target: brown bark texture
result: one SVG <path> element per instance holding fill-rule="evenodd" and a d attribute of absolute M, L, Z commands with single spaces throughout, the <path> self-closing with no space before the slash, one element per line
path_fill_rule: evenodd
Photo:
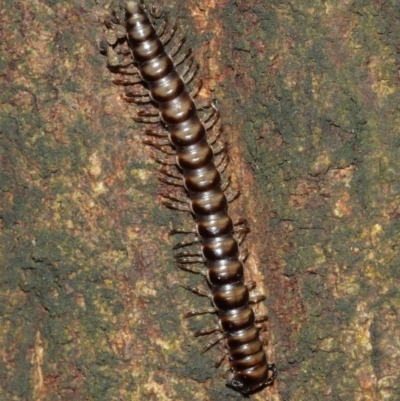
<path fill-rule="evenodd" d="M 341 400 L 400 400 L 400 252 L 400 89 L 400 7 L 398 1 L 235 0 L 173 0 L 160 3 L 172 21 L 177 18 L 200 64 L 205 93 L 218 99 L 226 139 L 229 144 L 233 187 L 241 190 L 241 197 L 230 206 L 232 216 L 248 218 L 252 231 L 244 242 L 250 253 L 246 266 L 248 278 L 255 280 L 267 300 L 256 309 L 268 313 L 267 331 L 269 359 L 277 364 L 279 375 L 274 385 L 251 397 L 255 401 Z M 122 100 L 123 87 L 111 84 L 113 77 L 98 46 L 106 31 L 104 21 L 112 10 L 120 11 L 122 0 L 3 0 L 0 12 L 0 360 L 0 400 L 13 401 L 244 400 L 241 395 L 225 387 L 224 368 L 212 367 L 222 348 L 218 345 L 200 355 L 207 338 L 193 338 L 193 331 L 216 323 L 213 315 L 184 319 L 186 311 L 208 305 L 207 300 L 185 290 L 179 284 L 194 285 L 202 279 L 174 267 L 172 245 L 178 240 L 167 235 L 173 227 L 194 226 L 190 216 L 163 208 L 160 193 L 169 189 L 157 180 L 158 165 L 152 158 L 156 152 L 143 144 L 143 124 L 133 122 L 137 107 Z"/>

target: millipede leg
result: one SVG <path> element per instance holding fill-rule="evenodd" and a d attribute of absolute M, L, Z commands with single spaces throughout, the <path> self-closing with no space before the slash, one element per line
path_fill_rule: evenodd
<path fill-rule="evenodd" d="M 263 322 L 267 320 L 268 320 L 268 316 L 265 314 L 255 314 L 255 321 L 258 322 Z"/>
<path fill-rule="evenodd" d="M 256 288 L 256 282 L 252 280 L 250 282 L 249 280 L 246 284 L 245 282 L 245 285 L 249 291 L 254 290 L 252 289 Z"/>
<path fill-rule="evenodd" d="M 149 97 L 149 91 L 141 90 L 134 89 L 133 87 L 129 86 L 128 85 L 125 89 L 125 94 L 123 94 L 127 97 Z"/>
<path fill-rule="evenodd" d="M 175 186 L 184 187 L 183 181 L 182 178 L 178 179 L 169 177 L 158 177 L 158 180 L 161 182 L 171 185 Z"/>
<path fill-rule="evenodd" d="M 166 193 L 166 194 L 164 193 L 160 195 L 163 196 L 165 198 L 179 202 L 185 204 L 190 204 L 190 201 L 188 197 L 183 195 L 178 195 Z"/>
<path fill-rule="evenodd" d="M 147 139 L 143 140 L 144 144 L 155 147 L 155 148 L 164 153 L 168 155 L 176 156 L 176 152 L 175 149 L 171 149 L 171 144 L 170 146 L 169 140 L 158 140 Z"/>
<path fill-rule="evenodd" d="M 217 162 L 215 163 L 216 167 L 220 174 L 222 174 L 226 169 L 229 162 L 229 158 L 228 158 L 227 154 L 224 154 L 222 158 Z"/>
<path fill-rule="evenodd" d="M 201 296 L 204 296 L 209 298 L 210 299 L 211 299 L 211 295 L 209 291 L 205 289 L 200 287 L 190 286 L 180 285 L 184 288 L 188 290 Z M 216 331 L 214 330 L 213 330 L 209 332 Z M 219 326 L 218 329 L 216 330 L 219 330 Z"/>
<path fill-rule="evenodd" d="M 235 200 L 235 199 L 239 197 L 240 193 L 240 191 L 238 190 L 233 192 L 232 192 L 226 195 L 226 196 L 228 203 L 230 203 Z"/>
<path fill-rule="evenodd" d="M 151 139 L 146 139 L 142 141 L 144 142 L 143 143 L 147 145 L 153 146 L 157 148 L 164 146 L 170 145 L 170 143 L 168 139 L 155 139 L 157 140 Z"/>
<path fill-rule="evenodd" d="M 250 229 L 247 224 L 248 224 L 246 219 L 242 218 L 235 222 L 234 223 L 234 233 L 236 236 L 237 241 L 239 245 L 240 246 L 243 242 L 246 237 L 246 236 L 250 231 Z"/>
<path fill-rule="evenodd" d="M 202 119 L 202 121 L 205 126 L 206 130 L 210 129 L 219 119 L 220 118 L 220 114 L 219 111 L 214 103 L 212 104 L 212 108 L 209 113 L 205 115 Z"/>
<path fill-rule="evenodd" d="M 214 364 L 214 367 L 217 368 L 221 365 L 222 362 L 229 354 L 228 350 L 224 350 L 221 354 L 216 360 Z M 230 369 L 229 367 L 228 370 Z"/>
<path fill-rule="evenodd" d="M 223 181 L 221 183 L 221 190 L 224 191 L 228 188 L 231 183 L 231 176 L 226 177 L 228 178 L 223 179 Z"/>
<path fill-rule="evenodd" d="M 191 212 L 190 207 L 187 205 L 183 205 L 180 203 L 165 201 L 165 200 L 161 203 L 165 206 L 171 209 L 173 209 L 186 212 Z"/>
<path fill-rule="evenodd" d="M 185 84 L 188 84 L 194 77 L 199 69 L 199 65 L 197 63 L 192 70 L 188 73 L 183 76 L 182 77 L 183 80 Z"/>
<path fill-rule="evenodd" d="M 217 168 L 221 166 L 224 161 L 224 160 L 228 159 L 228 157 L 227 153 L 224 153 L 220 155 L 217 155 L 214 160 L 214 164 Z"/>
<path fill-rule="evenodd" d="M 133 118 L 136 122 L 147 123 L 160 123 L 161 121 L 160 117 L 144 117 L 138 116 Z"/>
<path fill-rule="evenodd" d="M 161 196 L 167 199 L 178 202 L 184 204 L 188 205 L 190 202 L 188 198 L 184 196 L 175 195 L 167 193 L 162 193 Z"/>
<path fill-rule="evenodd" d="M 159 117 L 159 112 L 158 110 L 153 108 L 153 110 L 142 110 L 138 111 L 137 116 L 140 117 L 155 117 L 155 116 Z"/>
<path fill-rule="evenodd" d="M 212 147 L 214 155 L 220 154 L 227 151 L 227 144 L 225 143 L 221 143 L 216 146 L 214 146 Z"/>
<path fill-rule="evenodd" d="M 190 250 L 188 251 L 183 251 L 175 255 L 175 260 L 178 262 L 182 262 L 191 260 L 196 262 L 199 261 L 203 262 L 205 260 L 203 256 L 201 251 L 197 252 L 194 252 Z"/>
<path fill-rule="evenodd" d="M 196 237 L 190 240 L 184 241 L 182 241 L 174 245 L 173 248 L 174 250 L 179 248 L 191 245 L 197 243 L 201 242 L 201 238 L 197 236 Z"/>
<path fill-rule="evenodd" d="M 172 58 L 177 54 L 183 45 L 186 41 L 186 37 L 182 37 L 172 48 L 169 52 L 169 56 Z"/>
<path fill-rule="evenodd" d="M 180 55 L 175 59 L 173 60 L 175 67 L 179 65 L 183 62 L 188 58 L 192 51 L 192 49 L 190 48 L 186 50 L 185 51 L 185 52 Z"/>
<path fill-rule="evenodd" d="M 178 259 L 189 257 L 202 257 L 202 253 L 201 251 L 197 252 L 189 251 L 183 251 L 175 255 L 175 259 L 180 260 Z"/>
<path fill-rule="evenodd" d="M 131 103 L 142 104 L 151 102 L 153 100 L 148 96 L 141 96 L 135 97 L 131 96 L 123 95 L 123 98 L 127 103 Z"/>
<path fill-rule="evenodd" d="M 234 226 L 234 231 L 237 232 L 242 231 L 246 231 L 246 233 L 250 232 L 250 228 L 248 226 L 248 222 L 246 218 L 239 218 L 233 222 Z"/>
<path fill-rule="evenodd" d="M 187 318 L 202 314 L 210 313 L 214 313 L 218 311 L 217 310 L 215 307 L 209 307 L 211 308 L 196 309 L 186 313 L 184 316 Z"/>
<path fill-rule="evenodd" d="M 207 140 L 209 144 L 209 145 L 213 145 L 219 138 L 222 133 L 223 129 L 223 127 L 224 126 L 220 125 L 218 127 L 209 133 L 207 133 Z"/>
<path fill-rule="evenodd" d="M 168 145 L 160 146 L 156 146 L 157 149 L 166 154 L 176 156 L 176 151 L 172 147 L 172 150 L 169 143 Z"/>
<path fill-rule="evenodd" d="M 169 137 L 167 132 L 166 131 L 160 132 L 158 130 L 150 129 L 144 132 L 145 135 L 152 137 L 162 138 L 164 139 Z"/>
<path fill-rule="evenodd" d="M 247 249 L 245 248 L 242 250 L 241 251 L 239 257 L 238 256 L 239 261 L 243 262 L 247 259 L 248 255 L 249 254 Z"/>
<path fill-rule="evenodd" d="M 188 72 L 192 66 L 194 62 L 194 57 L 190 57 L 186 63 L 187 64 L 184 64 L 182 71 L 180 74 L 181 78 L 183 79 L 184 77 Z"/>
<path fill-rule="evenodd" d="M 177 228 L 172 230 L 168 233 L 171 235 L 180 234 L 197 234 L 196 229 L 191 229 Z"/>
<path fill-rule="evenodd" d="M 212 326 L 204 328 L 194 333 L 195 338 L 196 337 L 209 334 L 214 332 L 217 331 L 221 331 L 220 327 L 217 325 L 213 326 Z"/>
<path fill-rule="evenodd" d="M 267 379 L 266 385 L 272 384 L 275 380 L 277 376 L 277 370 L 275 364 L 268 364 L 268 370 L 272 372 L 271 377 Z"/>
<path fill-rule="evenodd" d="M 176 159 L 174 158 L 155 158 L 155 161 L 161 164 L 168 166 L 172 166 L 176 165 Z"/>
<path fill-rule="evenodd" d="M 220 341 L 226 337 L 226 336 L 223 332 L 219 333 L 212 338 L 206 343 L 201 352 L 202 355 L 205 352 Z"/>
<path fill-rule="evenodd" d="M 128 77 L 123 76 L 112 80 L 113 83 L 117 85 L 133 85 L 138 84 L 143 82 L 139 75 L 134 75 L 132 76 L 126 76 Z"/>
<path fill-rule="evenodd" d="M 192 263 L 205 263 L 206 261 L 204 257 L 199 257 L 201 256 L 196 257 L 194 256 L 191 256 L 187 257 L 178 258 L 180 259 L 176 261 L 181 264 Z"/>
<path fill-rule="evenodd" d="M 210 106 L 212 106 L 211 110 L 202 116 L 201 120 L 203 123 L 204 124 L 212 118 L 218 111 L 218 110 L 213 102 Z"/>
<path fill-rule="evenodd" d="M 247 232 L 235 232 L 236 238 L 237 241 L 239 246 L 242 244 L 245 239 L 247 234 L 249 231 Z"/>
<path fill-rule="evenodd" d="M 176 267 L 177 265 L 180 269 L 196 274 L 200 274 L 204 276 L 206 276 L 207 272 L 207 269 L 194 266 L 189 266 L 184 264 L 178 263 L 176 263 Z"/>
<path fill-rule="evenodd" d="M 177 27 L 178 25 L 176 21 L 173 26 L 166 32 L 165 31 L 164 35 L 159 38 L 160 40 L 164 45 L 168 43 L 174 35 L 177 29 Z"/>
<path fill-rule="evenodd" d="M 264 323 L 255 323 L 254 326 L 260 331 L 264 331 L 265 327 Z"/>
<path fill-rule="evenodd" d="M 162 10 L 154 4 L 151 5 L 151 9 L 149 9 L 143 0 L 140 0 L 140 6 L 144 11 L 151 22 L 154 26 L 154 19 L 159 18 L 162 14 Z"/>
<path fill-rule="evenodd" d="M 168 20 L 167 21 L 167 16 L 164 16 L 162 21 L 157 31 L 157 35 L 160 39 L 162 37 L 164 33 L 167 26 Z"/>
<path fill-rule="evenodd" d="M 257 294 L 251 294 L 249 298 L 249 302 L 254 303 L 258 303 L 266 299 L 265 295 Z"/>
<path fill-rule="evenodd" d="M 118 73 L 124 76 L 138 76 L 140 77 L 139 71 L 137 67 L 133 64 L 133 59 L 131 59 L 131 63 L 127 66 L 118 66 Z M 130 50 L 127 51 L 130 52 Z"/>
<path fill-rule="evenodd" d="M 192 99 L 196 97 L 200 90 L 202 86 L 203 81 L 200 78 L 199 81 L 195 84 L 193 85 L 193 89 L 189 92 L 189 96 L 190 95 Z"/>
<path fill-rule="evenodd" d="M 136 117 L 133 117 L 134 120 L 138 122 L 147 123 L 159 123 L 161 120 L 159 115 L 159 111 L 156 109 L 152 110 L 141 110 L 138 112 Z"/>
<path fill-rule="evenodd" d="M 169 177 L 177 179 L 181 179 L 182 181 L 182 175 L 179 174 L 179 173 L 171 171 L 171 169 L 166 167 L 165 167 L 161 169 L 160 168 L 159 172 Z M 174 165 L 177 163 L 173 163 Z"/>
<path fill-rule="evenodd" d="M 200 110 L 206 109 L 211 107 L 213 103 L 213 100 L 211 99 L 204 99 L 197 103 L 196 102 L 196 107 L 199 111 Z"/>
<path fill-rule="evenodd" d="M 122 75 L 125 76 L 132 76 L 130 77 L 136 76 L 140 77 L 139 71 L 135 65 L 133 63 L 133 59 L 131 59 L 124 63 L 124 65 L 121 65 L 121 64 L 115 67 L 119 70 L 117 72 Z M 140 82 L 143 82 L 141 79 Z"/>
<path fill-rule="evenodd" d="M 206 130 L 208 130 L 213 127 L 218 120 L 219 120 L 220 116 L 220 114 L 218 110 L 217 112 L 213 114 L 213 118 L 210 118 L 204 125 Z"/>

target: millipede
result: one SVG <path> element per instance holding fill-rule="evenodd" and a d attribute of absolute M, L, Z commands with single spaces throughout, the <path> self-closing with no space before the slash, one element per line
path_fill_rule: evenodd
<path fill-rule="evenodd" d="M 196 226 L 192 229 L 174 229 L 171 234 L 191 235 L 190 239 L 180 242 L 174 246 L 176 263 L 181 269 L 205 276 L 206 286 L 185 287 L 193 292 L 210 299 L 211 307 L 190 311 L 185 317 L 214 312 L 218 318 L 218 324 L 198 331 L 195 336 L 217 333 L 205 345 L 203 352 L 222 340 L 225 342 L 225 352 L 216 364 L 217 367 L 227 355 L 229 362 L 226 385 L 246 395 L 273 383 L 277 373 L 275 365 L 268 362 L 260 332 L 265 316 L 255 314 L 251 304 L 261 301 L 265 297 L 254 293 L 255 283 L 244 281 L 244 262 L 248 253 L 239 248 L 249 230 L 245 218 L 234 222 L 228 212 L 228 204 L 237 197 L 237 192 L 226 193 L 231 179 L 224 177 L 228 161 L 227 146 L 219 140 L 222 129 L 219 112 L 212 99 L 198 100 L 202 81 L 189 90 L 188 86 L 198 70 L 190 49 L 180 54 L 184 38 L 170 46 L 178 25 L 168 26 L 167 18 L 155 7 L 148 9 L 143 2 L 128 1 L 123 22 L 116 17 L 106 22 L 114 39 L 108 41 L 109 68 L 120 76 L 113 83 L 125 86 L 125 99 L 129 102 L 144 104 L 134 119 L 147 124 L 145 144 L 155 147 L 166 155 L 156 160 L 162 164 L 160 181 L 182 190 L 177 196 L 171 192 L 163 194 L 165 205 L 170 208 L 188 212 L 193 216 Z M 155 23 L 156 18 L 162 20 L 157 29 Z M 191 250 L 196 245 L 201 250 Z"/>

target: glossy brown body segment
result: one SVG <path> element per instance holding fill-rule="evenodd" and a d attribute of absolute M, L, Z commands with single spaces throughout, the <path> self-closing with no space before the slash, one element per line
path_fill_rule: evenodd
<path fill-rule="evenodd" d="M 168 130 L 170 143 L 176 149 L 176 162 L 182 172 L 184 185 L 190 201 L 190 209 L 196 221 L 196 230 L 201 242 L 202 252 L 207 268 L 207 279 L 212 301 L 217 310 L 220 328 L 226 342 L 230 364 L 228 385 L 244 393 L 253 391 L 271 382 L 275 374 L 275 367 L 268 364 L 266 355 L 259 333 L 254 312 L 249 303 L 250 297 L 249 291 L 244 283 L 243 265 L 239 258 L 239 245 L 234 236 L 234 226 L 229 216 L 227 199 L 221 187 L 221 176 L 216 166 L 213 151 L 207 140 L 205 127 L 200 118 L 194 101 L 189 94 L 184 83 L 142 6 L 134 2 L 129 2 L 126 11 L 126 26 L 128 41 L 140 76 L 148 88 L 151 99 L 156 103 L 162 121 Z"/>

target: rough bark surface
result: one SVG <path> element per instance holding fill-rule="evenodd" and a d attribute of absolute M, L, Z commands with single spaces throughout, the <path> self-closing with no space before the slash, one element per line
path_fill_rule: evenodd
<path fill-rule="evenodd" d="M 400 90 L 400 7 L 398 1 L 212 1 L 177 0 L 165 2 L 170 19 L 178 18 L 191 46 L 196 49 L 206 88 L 219 102 L 232 161 L 230 168 L 235 186 L 243 196 L 231 206 L 232 215 L 249 219 L 252 230 L 245 243 L 251 253 L 247 264 L 249 277 L 255 279 L 268 300 L 257 308 L 268 311 L 269 356 L 278 365 L 279 377 L 275 385 L 254 396 L 252 400 L 372 400 L 398 400 L 400 391 L 400 253 Z M 92 400 L 201 400 L 220 401 L 245 399 L 224 386 L 224 371 L 212 368 L 219 347 L 200 355 L 205 340 L 193 339 L 192 332 L 216 321 L 210 316 L 184 320 L 182 314 L 208 302 L 186 291 L 178 283 L 198 283 L 200 278 L 177 270 L 173 264 L 172 239 L 167 234 L 173 226 L 191 225 L 190 217 L 167 210 L 160 203 L 160 191 L 165 190 L 156 178 L 157 164 L 150 158 L 154 152 L 142 145 L 143 127 L 131 120 L 136 108 L 121 100 L 122 88 L 114 85 L 98 44 L 105 33 L 104 18 L 121 7 L 119 1 L 5 0 L 0 11 L 0 235 L 0 399 L 9 401 Z"/>

